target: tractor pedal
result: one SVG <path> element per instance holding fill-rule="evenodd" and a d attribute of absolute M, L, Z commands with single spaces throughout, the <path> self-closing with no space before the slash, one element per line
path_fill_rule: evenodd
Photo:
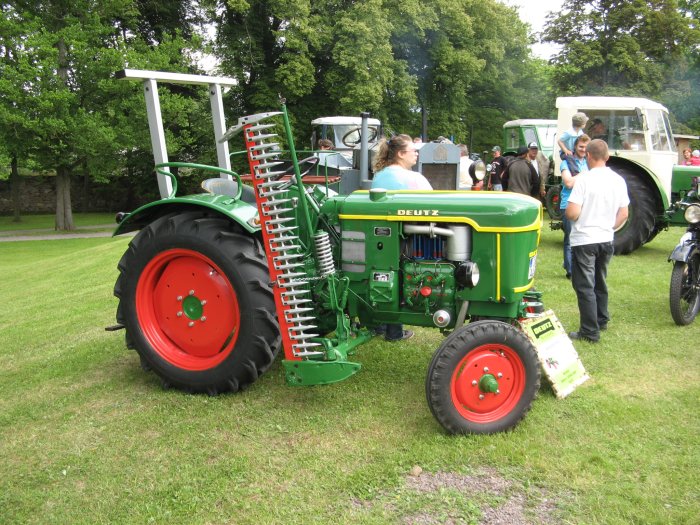
<path fill-rule="evenodd" d="M 125 326 L 121 324 L 118 324 L 114 325 L 105 327 L 105 331 L 111 332 L 113 331 L 117 331 L 125 328 Z"/>

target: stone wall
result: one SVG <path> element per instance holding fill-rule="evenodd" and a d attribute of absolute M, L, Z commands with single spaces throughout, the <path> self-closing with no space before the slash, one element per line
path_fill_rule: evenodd
<path fill-rule="evenodd" d="M 158 198 L 156 181 L 130 181 L 125 177 L 109 183 L 98 183 L 90 180 L 86 185 L 83 179 L 76 179 L 72 181 L 71 194 L 73 212 L 107 212 L 128 211 Z M 55 176 L 31 176 L 21 178 L 21 214 L 54 214 L 56 209 Z M 8 180 L 0 180 L 0 215 L 11 215 L 13 210 L 10 184 Z"/>

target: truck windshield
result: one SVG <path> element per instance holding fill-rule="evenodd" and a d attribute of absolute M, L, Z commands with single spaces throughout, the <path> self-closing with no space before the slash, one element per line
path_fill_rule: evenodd
<path fill-rule="evenodd" d="M 601 139 L 606 141 L 610 149 L 620 149 L 642 151 L 646 149 L 643 126 L 635 110 L 616 110 L 582 109 L 589 118 L 585 131 L 592 139 Z"/>
<path fill-rule="evenodd" d="M 659 110 L 648 110 L 648 123 L 650 134 L 652 149 L 656 151 L 676 151 L 675 144 L 671 138 L 670 125 L 668 119 L 667 114 Z"/>
<path fill-rule="evenodd" d="M 548 151 L 551 155 L 551 150 L 554 148 L 556 131 L 556 124 L 551 126 L 538 126 L 537 131 L 539 138 L 540 149 Z"/>

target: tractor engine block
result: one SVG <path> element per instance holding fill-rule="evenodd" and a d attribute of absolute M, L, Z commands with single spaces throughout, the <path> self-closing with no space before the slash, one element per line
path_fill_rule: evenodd
<path fill-rule="evenodd" d="M 455 273 L 455 267 L 452 263 L 444 261 L 407 261 L 402 264 L 403 283 L 402 296 L 405 307 L 415 311 L 424 312 L 429 315 L 438 310 L 443 309 L 454 311 L 454 296 L 456 288 Z"/>

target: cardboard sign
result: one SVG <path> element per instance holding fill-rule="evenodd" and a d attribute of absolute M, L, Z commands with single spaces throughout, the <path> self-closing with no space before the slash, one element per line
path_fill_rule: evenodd
<path fill-rule="evenodd" d="M 523 331 L 534 345 L 543 371 L 552 384 L 555 394 L 559 399 L 567 396 L 589 378 L 571 340 L 568 337 L 562 325 L 552 310 L 548 310 L 536 318 L 530 318 L 519 321 Z"/>

